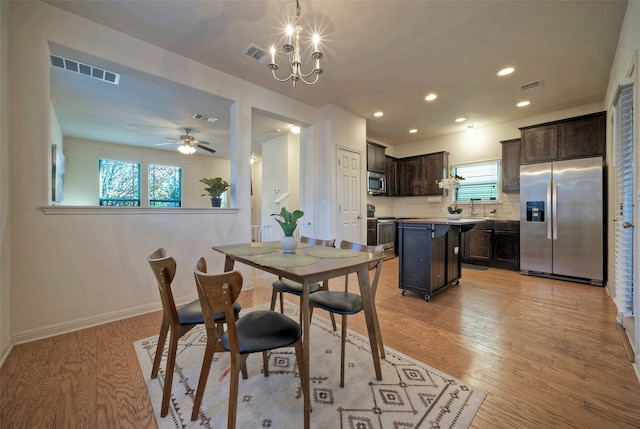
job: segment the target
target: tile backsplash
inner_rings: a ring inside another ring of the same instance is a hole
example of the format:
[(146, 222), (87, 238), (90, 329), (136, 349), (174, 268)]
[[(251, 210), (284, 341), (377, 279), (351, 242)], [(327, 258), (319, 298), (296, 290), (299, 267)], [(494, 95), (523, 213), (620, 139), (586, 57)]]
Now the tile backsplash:
[[(375, 217), (390, 216), (399, 218), (403, 217), (416, 218), (434, 218), (447, 216), (447, 206), (451, 203), (449, 197), (394, 197), (370, 196), (367, 197), (367, 203), (372, 204), (376, 207)], [(492, 203), (476, 203), (474, 209), (478, 217), (489, 217), (491, 210), (496, 209), (495, 219), (508, 220), (519, 220), (520, 204), (520, 196), (516, 193), (502, 193), (500, 202)], [(471, 210), (468, 203), (460, 203), (457, 205), (463, 209), (462, 217), (471, 217)]]

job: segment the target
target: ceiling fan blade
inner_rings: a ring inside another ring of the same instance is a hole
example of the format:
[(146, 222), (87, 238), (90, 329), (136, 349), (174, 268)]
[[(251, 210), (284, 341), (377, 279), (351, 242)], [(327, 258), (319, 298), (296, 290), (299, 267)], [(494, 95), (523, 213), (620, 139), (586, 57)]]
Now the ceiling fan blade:
[[(209, 148), (205, 146), (201, 146), (200, 144), (196, 144), (197, 147), (204, 150), (210, 152), (210, 153), (214, 153), (217, 152), (213, 149)], [(200, 143), (202, 143), (201, 141)]]
[(195, 143), (200, 144), (210, 145), (210, 143), (206, 141), (195, 141)]
[(162, 146), (160, 145), (165, 145), (180, 144), (180, 142), (174, 142), (176, 141), (169, 143), (157, 143), (154, 145)]

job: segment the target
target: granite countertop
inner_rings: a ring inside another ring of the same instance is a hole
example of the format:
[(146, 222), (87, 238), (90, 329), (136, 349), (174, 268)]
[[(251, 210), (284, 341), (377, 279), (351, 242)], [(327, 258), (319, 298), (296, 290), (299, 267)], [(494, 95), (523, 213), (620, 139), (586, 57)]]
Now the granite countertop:
[(398, 222), (406, 223), (419, 224), (427, 224), (450, 225), (464, 225), (475, 224), (484, 221), (484, 219), (476, 218), (463, 218), (459, 219), (437, 218), (427, 218), (423, 219), (412, 219), (398, 220)]

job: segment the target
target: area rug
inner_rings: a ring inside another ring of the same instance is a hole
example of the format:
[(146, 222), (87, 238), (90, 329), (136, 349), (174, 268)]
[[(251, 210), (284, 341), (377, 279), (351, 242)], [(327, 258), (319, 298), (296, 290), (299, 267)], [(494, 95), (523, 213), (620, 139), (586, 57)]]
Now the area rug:
[[(334, 332), (328, 319), (314, 315), (310, 332), (311, 425), (312, 429), (363, 429), (468, 428), (486, 395), (484, 392), (385, 346), (386, 357), (381, 361), (383, 380), (376, 380), (368, 338), (351, 331), (348, 332), (346, 355), (345, 388), (339, 388), (340, 356), (340, 328)], [(203, 326), (198, 326), (184, 336), (179, 342), (169, 414), (162, 419), (159, 414), (165, 374), (165, 359), (163, 358), (158, 379), (149, 379), (157, 342), (157, 336), (138, 341), (134, 344), (160, 429), (206, 428), (215, 429), (226, 428), (229, 386), (229, 359), (227, 354), (216, 354), (206, 388), (199, 419), (192, 422), (190, 419), (206, 342), (206, 333)], [(303, 409), (302, 392), (293, 348), (285, 348), (271, 352), (269, 360), (270, 377), (264, 377), (261, 354), (251, 355), (247, 362), (249, 377), (245, 380), (241, 378), (239, 385), (237, 429), (263, 428), (296, 429), (303, 427)], [(298, 307), (286, 302), (286, 315), (298, 321)], [(266, 304), (243, 310), (241, 315), (256, 309), (266, 309)]]

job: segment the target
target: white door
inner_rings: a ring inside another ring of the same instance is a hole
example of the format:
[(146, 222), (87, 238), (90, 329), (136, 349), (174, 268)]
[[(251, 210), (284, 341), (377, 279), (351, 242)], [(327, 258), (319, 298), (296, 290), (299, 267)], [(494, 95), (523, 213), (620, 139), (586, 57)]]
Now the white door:
[(338, 170), (338, 220), (339, 224), (338, 235), (336, 241), (337, 245), (341, 240), (346, 240), (357, 243), (363, 243), (362, 236), (362, 228), (361, 201), (362, 190), (361, 179), (361, 153), (338, 148), (338, 158), (337, 162)]

